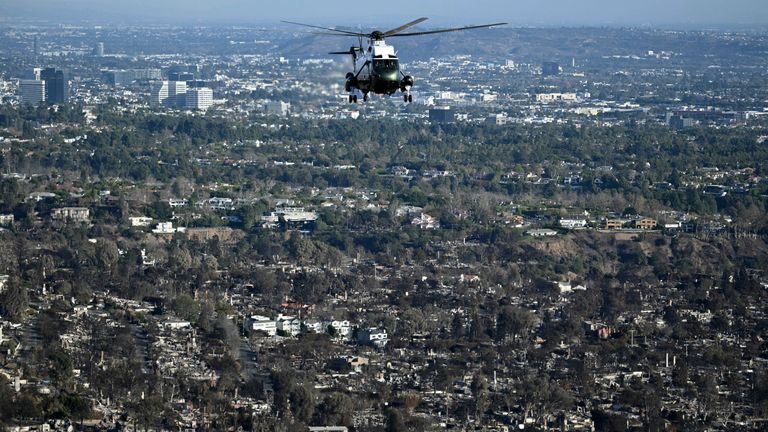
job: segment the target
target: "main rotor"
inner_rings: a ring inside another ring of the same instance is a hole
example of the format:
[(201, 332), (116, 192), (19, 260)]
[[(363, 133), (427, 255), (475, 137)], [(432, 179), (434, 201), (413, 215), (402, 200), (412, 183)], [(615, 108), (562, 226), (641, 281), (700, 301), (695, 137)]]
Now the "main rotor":
[(367, 38), (372, 41), (382, 41), (388, 37), (402, 37), (417, 36), (441, 33), (460, 31), (505, 25), (508, 23), (499, 23), (449, 28), (436, 30), (412, 32), (403, 33), (403, 31), (427, 20), (427, 17), (422, 17), (390, 30), (384, 31), (374, 30), (370, 32), (358, 32), (325, 27), (290, 21), (281, 21), (287, 23), (325, 31), (317, 34), (340, 36), (349, 36), (361, 38)]

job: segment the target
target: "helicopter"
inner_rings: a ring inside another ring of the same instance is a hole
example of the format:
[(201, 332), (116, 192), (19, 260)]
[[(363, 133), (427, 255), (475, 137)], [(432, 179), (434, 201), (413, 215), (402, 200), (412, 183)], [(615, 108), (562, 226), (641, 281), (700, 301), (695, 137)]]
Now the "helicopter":
[[(398, 91), (402, 91), (404, 103), (412, 102), (411, 88), (414, 84), (414, 78), (402, 72), (395, 48), (385, 42), (385, 38), (392, 37), (408, 37), (469, 30), (505, 25), (508, 23), (485, 24), (426, 31), (409, 32), (403, 33), (403, 31), (429, 19), (422, 17), (387, 31), (376, 30), (366, 33), (319, 26), (290, 21), (282, 21), (286, 23), (325, 31), (317, 34), (325, 35), (358, 37), (358, 46), (351, 46), (349, 50), (328, 53), (334, 55), (351, 55), (353, 64), (353, 70), (346, 74), (345, 91), (349, 94), (349, 103), (358, 103), (358, 95), (362, 94), (363, 101), (369, 101), (369, 93), (381, 95), (392, 95)], [(363, 48), (363, 39), (368, 39), (367, 49)]]

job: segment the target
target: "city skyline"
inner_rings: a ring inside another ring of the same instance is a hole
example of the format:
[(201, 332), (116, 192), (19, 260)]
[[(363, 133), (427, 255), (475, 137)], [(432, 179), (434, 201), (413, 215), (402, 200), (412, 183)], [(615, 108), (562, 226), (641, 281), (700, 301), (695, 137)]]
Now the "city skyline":
[(275, 24), (282, 19), (303, 20), (329, 25), (383, 25), (418, 16), (431, 16), (430, 25), (435, 26), (503, 20), (515, 25), (599, 25), (618, 26), (637, 25), (703, 27), (715, 25), (736, 26), (760, 26), (768, 24), (768, 3), (752, 0), (736, 0), (725, 4), (712, 0), (693, 1), (687, 0), (632, 2), (610, 2), (602, 0), (588, 0), (577, 2), (562, 0), (548, 0), (544, 2), (505, 2), (498, 0), (485, 0), (479, 4), (455, 0), (441, 1), (429, 0), (414, 4), (399, 0), (387, 2), (388, 9), (377, 6), (369, 10), (351, 11), (346, 1), (332, 0), (319, 5), (315, 2), (299, 0), (282, 4), (269, 4), (268, 8), (242, 0), (224, 0), (220, 2), (183, 2), (176, 0), (138, 0), (129, 4), (113, 4), (92, 0), (33, 0), (22, 3), (9, 0), (0, 0), (1, 17), (74, 22), (200, 24)]

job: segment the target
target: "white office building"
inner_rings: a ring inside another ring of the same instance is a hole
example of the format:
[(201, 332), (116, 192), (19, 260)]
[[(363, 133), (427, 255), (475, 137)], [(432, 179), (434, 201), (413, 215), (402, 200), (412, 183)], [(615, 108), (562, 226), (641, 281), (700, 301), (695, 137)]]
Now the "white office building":
[(151, 104), (154, 106), (164, 106), (168, 98), (169, 90), (168, 81), (159, 81), (152, 86), (151, 93)]
[(186, 91), (186, 109), (205, 110), (211, 106), (213, 102), (213, 91), (209, 88), (193, 88)]
[(173, 107), (185, 107), (187, 86), (185, 81), (168, 81), (168, 99), (166, 102), (166, 106)]
[(179, 107), (184, 107), (186, 99), (186, 82), (182, 81), (160, 81), (153, 86), (151, 92), (151, 104), (154, 106)]
[(266, 113), (270, 115), (285, 116), (289, 114), (291, 107), (290, 103), (288, 103), (281, 101), (271, 101), (266, 104)]
[(20, 85), (20, 93), (22, 104), (35, 106), (45, 101), (45, 81), (39, 80), (21, 80)]

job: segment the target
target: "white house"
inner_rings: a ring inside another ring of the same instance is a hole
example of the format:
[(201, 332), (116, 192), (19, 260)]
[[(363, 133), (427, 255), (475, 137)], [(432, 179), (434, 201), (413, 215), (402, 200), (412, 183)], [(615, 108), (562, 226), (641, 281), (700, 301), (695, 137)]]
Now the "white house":
[(13, 214), (3, 214), (1, 215), (0, 216), (0, 226), (6, 226), (14, 224), (15, 218)]
[(280, 314), (276, 320), (276, 330), (282, 331), (291, 336), (298, 335), (301, 331), (301, 322), (298, 318), (291, 316), (287, 316)]
[(560, 219), (559, 223), (561, 227), (568, 229), (584, 228), (587, 226), (587, 222), (586, 218), (580, 217), (564, 217)]
[(134, 227), (146, 227), (151, 225), (153, 221), (153, 218), (149, 217), (141, 216), (137, 217), (130, 217), (129, 220), (131, 226)]
[(421, 229), (438, 229), (440, 226), (439, 221), (435, 218), (425, 213), (421, 213), (419, 217), (412, 219), (411, 223), (417, 226)]
[(378, 348), (384, 348), (388, 342), (388, 335), (385, 329), (373, 328), (369, 328), (360, 331), (358, 339), (360, 343), (372, 345)]
[(349, 321), (343, 320), (344, 321), (338, 320), (334, 320), (327, 323), (326, 327), (331, 326), (335, 330), (337, 335), (342, 338), (346, 338), (347, 339), (351, 337), (353, 329)]
[(188, 200), (186, 199), (180, 199), (172, 198), (168, 200), (168, 202), (169, 206), (173, 208), (183, 207), (188, 205)]
[(255, 315), (250, 318), (252, 323), (251, 327), (253, 331), (261, 331), (265, 333), (270, 336), (275, 336), (277, 332), (277, 322), (270, 318), (263, 316)]
[(177, 232), (184, 232), (185, 228), (181, 227), (177, 228), (174, 228), (172, 222), (161, 222), (157, 224), (156, 228), (152, 230), (153, 233), (158, 234), (173, 234)]

